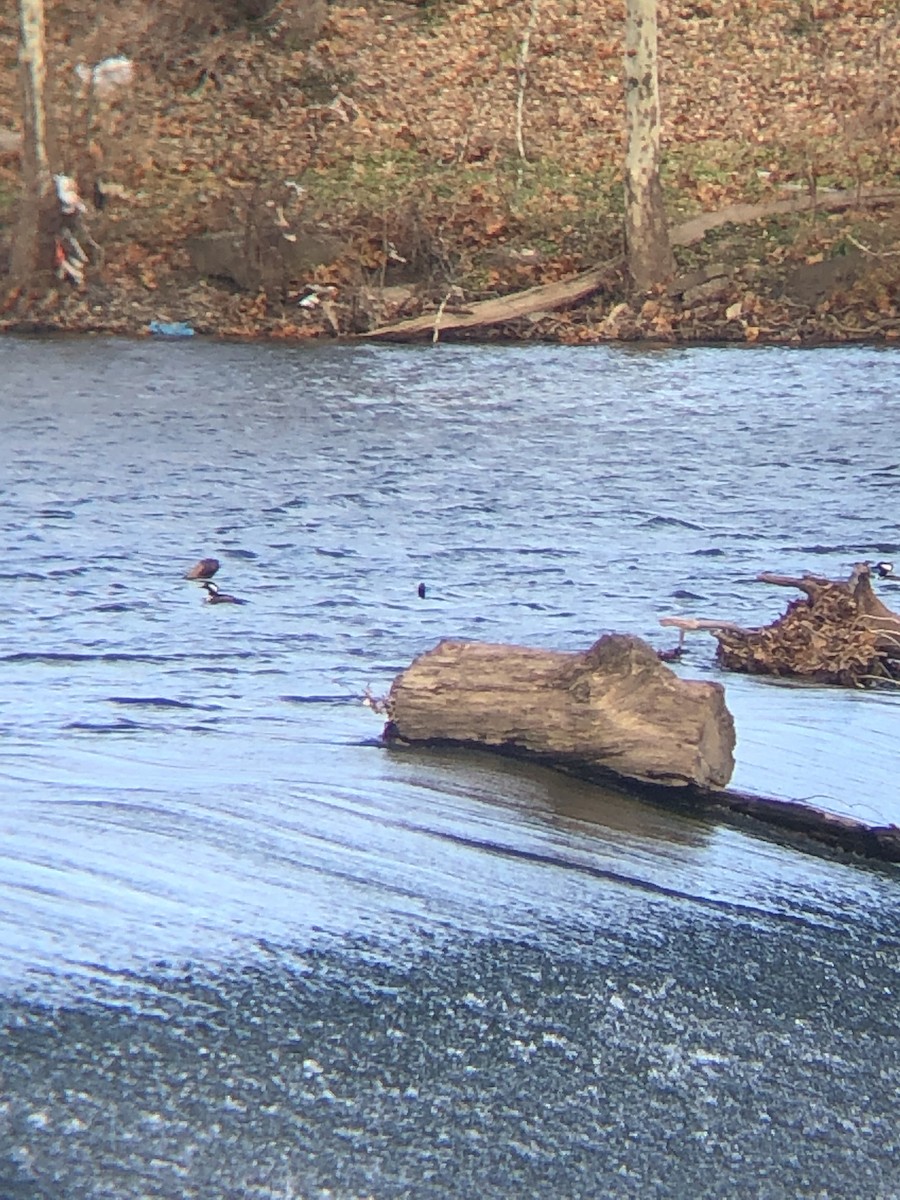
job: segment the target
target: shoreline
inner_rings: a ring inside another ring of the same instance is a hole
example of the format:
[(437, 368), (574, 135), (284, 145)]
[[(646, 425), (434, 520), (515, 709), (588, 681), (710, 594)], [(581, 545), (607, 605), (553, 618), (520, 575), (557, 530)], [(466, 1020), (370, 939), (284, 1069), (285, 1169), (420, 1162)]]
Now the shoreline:
[[(318, 334), (311, 336), (290, 336), (269, 327), (250, 332), (237, 332), (227, 329), (194, 328), (189, 335), (166, 335), (150, 331), (148, 322), (127, 327), (116, 324), (80, 325), (24, 320), (9, 322), (0, 321), (0, 337), (40, 338), (102, 338), (130, 340), (149, 340), (172, 343), (200, 340), (228, 344), (316, 345), (353, 346), (380, 344), (394, 346), (437, 345), (431, 337), (375, 338), (362, 334)], [(607, 337), (575, 342), (541, 336), (518, 336), (498, 331), (487, 337), (473, 334), (441, 336), (437, 341), (441, 344), (459, 346), (503, 345), (507, 347), (536, 345), (565, 346), (575, 349), (595, 348), (599, 346), (625, 346), (647, 350), (662, 350), (695, 347), (750, 350), (776, 348), (811, 350), (855, 346), (889, 349), (900, 346), (900, 330), (895, 334), (876, 336), (869, 334), (840, 336), (787, 334), (781, 337), (756, 337), (752, 341), (734, 336), (704, 336), (669, 339), (647, 336), (613, 338)]]

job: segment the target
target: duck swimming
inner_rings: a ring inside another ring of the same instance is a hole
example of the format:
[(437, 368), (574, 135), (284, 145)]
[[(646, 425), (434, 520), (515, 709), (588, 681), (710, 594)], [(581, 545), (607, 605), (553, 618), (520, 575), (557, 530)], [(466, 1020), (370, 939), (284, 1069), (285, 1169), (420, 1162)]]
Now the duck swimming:
[(894, 563), (886, 561), (880, 561), (874, 565), (873, 571), (881, 578), (895, 578), (894, 573)]
[(206, 581), (202, 586), (206, 589), (207, 593), (206, 602), (212, 604), (220, 604), (224, 603), (233, 604), (246, 604), (247, 601), (228, 594), (220, 592), (218, 586), (212, 582)]
[(190, 580), (209, 580), (215, 575), (219, 568), (220, 564), (218, 560), (214, 558), (204, 558), (198, 562), (185, 574), (184, 578)]

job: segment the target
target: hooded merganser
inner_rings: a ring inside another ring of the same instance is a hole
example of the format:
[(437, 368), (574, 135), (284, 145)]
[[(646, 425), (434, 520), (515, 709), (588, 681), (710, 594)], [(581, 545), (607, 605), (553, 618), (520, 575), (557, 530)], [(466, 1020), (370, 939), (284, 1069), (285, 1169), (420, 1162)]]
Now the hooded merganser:
[(204, 558), (198, 562), (185, 574), (184, 578), (190, 580), (209, 580), (215, 575), (219, 568), (220, 564), (218, 560), (214, 558)]
[(207, 593), (206, 602), (212, 604), (220, 604), (224, 603), (235, 604), (244, 604), (248, 601), (220, 592), (216, 584), (206, 581), (202, 586), (206, 589)]
[(894, 566), (892, 562), (884, 561), (880, 561), (874, 565), (874, 571), (880, 578), (894, 578)]
[(684, 646), (681, 643), (677, 646), (669, 649), (661, 649), (656, 652), (659, 660), (663, 662), (676, 662), (681, 660), (684, 652)]

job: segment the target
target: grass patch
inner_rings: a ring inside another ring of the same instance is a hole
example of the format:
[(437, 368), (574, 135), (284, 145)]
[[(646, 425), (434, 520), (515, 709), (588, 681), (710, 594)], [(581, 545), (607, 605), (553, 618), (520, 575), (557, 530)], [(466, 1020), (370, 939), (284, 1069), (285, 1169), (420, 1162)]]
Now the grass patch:
[(773, 163), (771, 149), (732, 141), (709, 140), (704, 142), (667, 147), (662, 156), (660, 175), (668, 207), (673, 216), (690, 216), (715, 206), (737, 191), (748, 203), (761, 199), (766, 189), (766, 174), (778, 165)]
[(0, 216), (5, 217), (11, 216), (17, 203), (19, 194), (17, 190), (11, 186), (0, 182)]
[(460, 163), (434, 164), (413, 150), (390, 150), (309, 170), (304, 181), (314, 201), (324, 207), (332, 205), (386, 205), (425, 194), (446, 204), (471, 205), (477, 209), (492, 205), (505, 210), (516, 225), (529, 226), (537, 220), (552, 227), (590, 218), (621, 216), (623, 203), (618, 170), (611, 167), (595, 174), (574, 173), (555, 161), (522, 163), (514, 157), (483, 163)]
[(413, 278), (461, 284), (470, 294), (512, 289), (577, 271), (621, 252), (623, 198), (618, 169), (612, 166), (596, 173), (574, 172), (554, 159), (523, 163), (514, 154), (477, 162), (433, 163), (413, 149), (400, 148), (312, 168), (303, 177), (308, 215), (352, 234), (359, 268), (389, 282)]

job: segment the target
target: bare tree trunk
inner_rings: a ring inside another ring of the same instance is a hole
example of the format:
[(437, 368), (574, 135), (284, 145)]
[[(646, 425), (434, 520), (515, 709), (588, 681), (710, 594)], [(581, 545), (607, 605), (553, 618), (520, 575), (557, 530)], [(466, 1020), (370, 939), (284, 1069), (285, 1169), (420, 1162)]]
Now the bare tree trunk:
[(23, 192), (12, 254), (10, 274), (14, 286), (24, 286), (40, 275), (53, 270), (56, 236), (59, 230), (60, 215), (48, 158), (44, 99), (46, 74), (45, 55), (45, 25), (43, 0), (19, 0), (20, 26), (20, 62), (23, 90)]
[(674, 268), (659, 174), (660, 130), (660, 113), (657, 62), (657, 0), (626, 0), (625, 65), (627, 148), (625, 163), (625, 223), (628, 266), (635, 288), (643, 292), (671, 278)]

